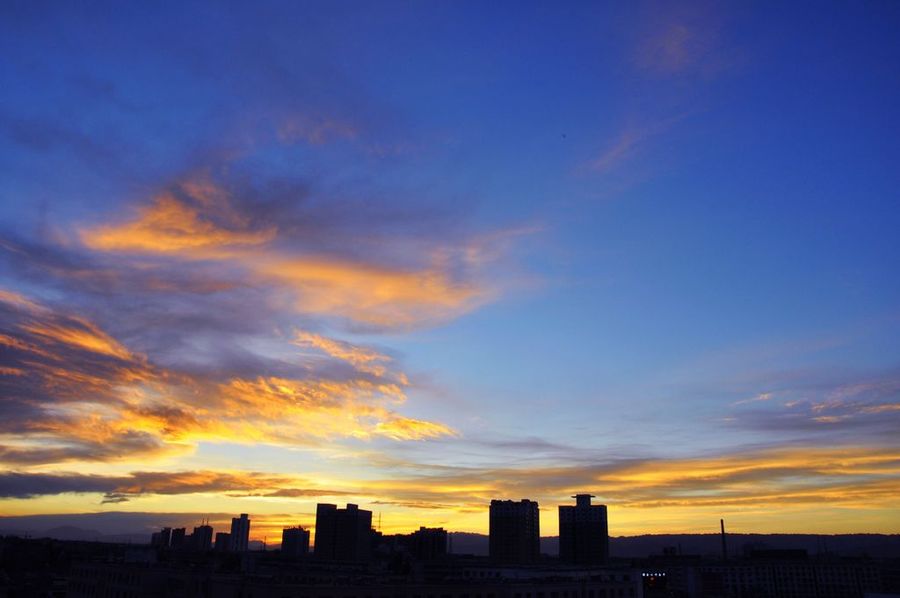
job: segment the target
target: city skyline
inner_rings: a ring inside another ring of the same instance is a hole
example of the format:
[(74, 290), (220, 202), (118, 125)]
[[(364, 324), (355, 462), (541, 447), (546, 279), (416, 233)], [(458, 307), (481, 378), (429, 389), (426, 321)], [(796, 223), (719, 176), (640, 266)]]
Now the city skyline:
[(764, 5), (572, 2), (562, 5), (387, 1), (242, 5), (190, 2), (173, 6), (12, 2), (0, 14), (0, 297), (0, 529), (28, 516), (127, 513), (188, 531), (208, 516), (223, 534), (234, 514), (251, 514), (250, 540), (279, 537), (284, 526), (312, 527), (318, 503), (359, 505), (390, 533), (429, 527), (487, 534), (491, 499), (535, 500), (542, 534), (558, 534), (557, 506), (586, 491), (608, 508), (609, 535), (717, 531), (721, 517), (735, 533), (900, 533), (900, 111), (900, 8), (893, 2)]

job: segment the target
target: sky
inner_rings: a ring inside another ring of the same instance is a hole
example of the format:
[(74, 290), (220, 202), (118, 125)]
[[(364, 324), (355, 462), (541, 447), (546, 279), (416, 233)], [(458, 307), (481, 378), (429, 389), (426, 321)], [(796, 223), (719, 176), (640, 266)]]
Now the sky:
[(277, 535), (286, 524), (313, 527), (316, 502), (355, 503), (373, 512), (386, 534), (428, 525), (486, 534), (490, 499), (537, 499), (543, 536), (557, 534), (556, 506), (585, 491), (609, 507), (610, 535), (717, 531), (720, 517), (734, 532), (900, 533), (900, 69), (900, 6), (895, 2), (533, 2), (435, 2), (291, 2), (233, 3), (5, 2), (0, 9), (0, 369), (0, 515), (132, 513), (149, 527), (250, 513), (253, 538)]

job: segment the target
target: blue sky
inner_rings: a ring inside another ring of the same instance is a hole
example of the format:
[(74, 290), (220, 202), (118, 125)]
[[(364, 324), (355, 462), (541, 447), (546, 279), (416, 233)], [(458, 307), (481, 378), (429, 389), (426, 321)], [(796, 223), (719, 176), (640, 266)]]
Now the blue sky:
[[(745, 531), (897, 531), (898, 511), (886, 498), (898, 489), (900, 412), (900, 212), (899, 9), (894, 3), (713, 3), (545, 4), (309, 2), (235, 6), (11, 3), (0, 20), (0, 222), (0, 273), (4, 412), (15, 414), (0, 430), (8, 515), (126, 509), (190, 512), (199, 501), (280, 524), (286, 513), (307, 524), (316, 500), (353, 500), (383, 510), (398, 530), (422, 522), (480, 531), (490, 497), (537, 498), (545, 509), (545, 530), (555, 528), (552, 506), (577, 491), (593, 491), (610, 505), (623, 533), (696, 530), (726, 512)], [(161, 472), (207, 482), (160, 485)], [(828, 519), (820, 499), (838, 506), (841, 524)]]

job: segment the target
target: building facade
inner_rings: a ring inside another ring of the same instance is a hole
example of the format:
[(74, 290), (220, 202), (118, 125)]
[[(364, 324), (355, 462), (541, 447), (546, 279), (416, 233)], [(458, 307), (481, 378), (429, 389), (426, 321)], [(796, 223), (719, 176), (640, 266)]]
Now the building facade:
[(231, 545), (231, 550), (235, 552), (241, 552), (249, 550), (249, 541), (250, 521), (247, 514), (242, 514), (237, 518), (232, 518), (230, 537)]
[(193, 550), (202, 551), (207, 551), (212, 548), (213, 534), (213, 528), (206, 524), (200, 526), (194, 527), (189, 544)]
[(295, 557), (299, 557), (308, 554), (309, 548), (310, 535), (309, 531), (304, 529), (300, 526), (283, 529), (282, 538), (281, 552), (284, 556)]
[(409, 535), (409, 550), (413, 557), (422, 561), (429, 561), (443, 558), (447, 555), (448, 533), (442, 528), (434, 528), (420, 527), (418, 530)]
[(215, 534), (214, 549), (217, 552), (230, 552), (232, 543), (231, 534), (227, 532), (218, 532)]
[(151, 545), (158, 547), (164, 548), (169, 547), (170, 543), (171, 533), (171, 528), (165, 526), (160, 532), (156, 532), (151, 535)]
[(581, 565), (592, 565), (606, 563), (609, 557), (609, 542), (607, 509), (606, 505), (591, 505), (591, 494), (581, 494), (574, 496), (577, 505), (559, 506), (559, 553), (561, 561)]
[(317, 559), (344, 561), (365, 561), (371, 559), (372, 545), (372, 511), (359, 509), (357, 505), (348, 503), (345, 509), (340, 509), (334, 504), (317, 504), (314, 554)]
[(179, 549), (184, 548), (186, 544), (186, 529), (182, 527), (183, 528), (174, 528), (171, 533), (171, 540), (170, 545), (172, 548)]
[(489, 520), (489, 555), (492, 560), (501, 563), (533, 563), (540, 555), (539, 509), (537, 502), (524, 499), (520, 501), (504, 500), (491, 500)]

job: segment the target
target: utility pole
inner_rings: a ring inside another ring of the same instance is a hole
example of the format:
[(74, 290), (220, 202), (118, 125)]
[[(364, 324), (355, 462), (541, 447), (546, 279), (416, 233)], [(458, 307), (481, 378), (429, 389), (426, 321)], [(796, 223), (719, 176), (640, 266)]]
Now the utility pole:
[(720, 519), (721, 536), (722, 552), (722, 556), (723, 560), (728, 560), (727, 548), (726, 539), (726, 535), (724, 523), (724, 519)]

